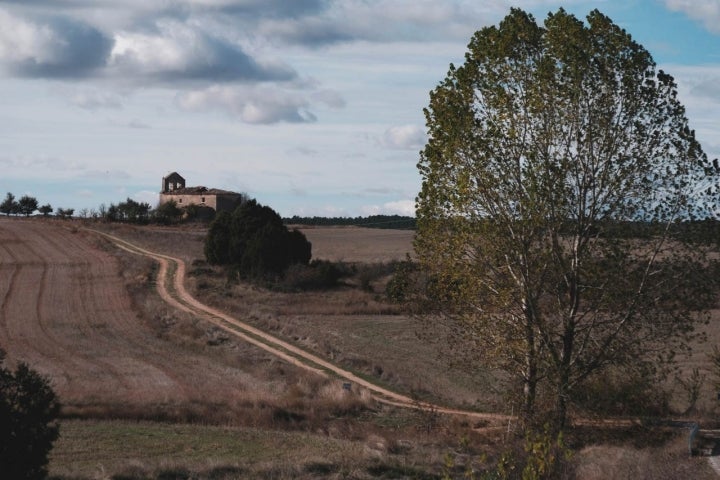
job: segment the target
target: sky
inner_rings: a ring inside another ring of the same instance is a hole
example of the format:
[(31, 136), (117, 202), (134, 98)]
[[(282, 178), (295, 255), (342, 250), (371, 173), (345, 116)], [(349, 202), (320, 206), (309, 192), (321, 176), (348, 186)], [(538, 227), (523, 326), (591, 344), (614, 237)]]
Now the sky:
[(0, 0), (0, 194), (30, 195), (54, 207), (92, 210), (130, 198), (156, 205), (162, 177), (177, 170), (190, 185), (244, 192), (286, 216), (365, 216), (375, 214), (412, 215), (421, 180), (416, 165), (426, 140), (424, 110), (429, 102), (429, 92), (445, 78), (450, 62), (460, 65), (473, 32), (498, 22), (515, 6), (532, 13), (539, 23), (561, 6), (581, 19), (597, 7), (650, 52), (659, 67), (674, 76), (691, 125), (709, 157), (720, 157), (720, 0), (570, 0), (563, 2), (536, 0), (149, 0)]

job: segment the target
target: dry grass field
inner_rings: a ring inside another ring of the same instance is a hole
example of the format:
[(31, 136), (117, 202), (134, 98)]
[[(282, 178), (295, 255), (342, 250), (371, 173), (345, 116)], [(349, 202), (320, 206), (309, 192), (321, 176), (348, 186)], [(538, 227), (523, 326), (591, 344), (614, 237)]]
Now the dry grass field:
[[(345, 392), (340, 381), (318, 377), (281, 362), (260, 349), (240, 342), (192, 315), (172, 310), (158, 297), (153, 285), (156, 266), (148, 259), (121, 250), (100, 237), (84, 230), (81, 223), (0, 218), (0, 347), (8, 351), (10, 363), (23, 359), (50, 378), (64, 405), (61, 437), (52, 453), (50, 469), (53, 479), (230, 478), (441, 478), (449, 457), (455, 458), (453, 476), (461, 479), (466, 463), (482, 469), (507, 447), (507, 429), (482, 428), (485, 424), (429, 413), (378, 405), (358, 391)], [(118, 225), (92, 225), (149, 249), (180, 258), (188, 265), (187, 287), (198, 299), (399, 392), (445, 405), (508, 413), (507, 403), (488, 374), (449, 367), (435, 346), (418, 339), (416, 321), (384, 298), (383, 290), (393, 263), (412, 251), (412, 232), (328, 227), (304, 229), (317, 258), (356, 264), (357, 274), (345, 285), (329, 291), (287, 293), (236, 282), (201, 262), (204, 230), (200, 225), (165, 228)], [(686, 458), (686, 431), (657, 435), (652, 429), (637, 427), (631, 431), (603, 433), (576, 432), (569, 441), (577, 452), (566, 478), (716, 478), (706, 461)], [(690, 359), (681, 364), (683, 371), (707, 367), (707, 354), (720, 337), (715, 321), (708, 327), (709, 341)], [(707, 378), (697, 414), (707, 421), (716, 415), (715, 397)], [(677, 390), (676, 401), (682, 410), (683, 391)], [(360, 288), (358, 277), (364, 276), (367, 288)]]

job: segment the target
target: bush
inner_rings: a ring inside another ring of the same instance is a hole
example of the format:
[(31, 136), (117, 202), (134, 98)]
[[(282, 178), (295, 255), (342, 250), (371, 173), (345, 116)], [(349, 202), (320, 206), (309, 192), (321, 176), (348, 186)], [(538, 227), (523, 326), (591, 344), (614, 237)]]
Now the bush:
[(59, 427), (55, 421), (59, 413), (60, 406), (56, 396), (49, 384), (48, 380), (23, 363), (19, 364), (14, 372), (2, 366), (6, 354), (0, 349), (0, 462), (3, 478), (32, 480), (45, 478), (47, 471), (48, 456), (54, 441), (59, 437)]
[(416, 265), (410, 259), (397, 263), (394, 274), (387, 284), (385, 292), (388, 299), (394, 302), (401, 303), (407, 301), (409, 296), (417, 288), (415, 276), (417, 269)]
[(183, 215), (183, 210), (179, 208), (175, 200), (170, 200), (158, 206), (152, 213), (155, 221), (160, 224), (168, 225), (180, 221)]
[(211, 264), (232, 266), (241, 276), (255, 278), (278, 275), (294, 264), (307, 265), (311, 257), (311, 245), (302, 233), (296, 230), (290, 231), (284, 226), (280, 217), (272, 208), (258, 204), (254, 199), (241, 204), (231, 215), (223, 212), (219, 213), (210, 226), (205, 244), (205, 253), (207, 261)]
[(308, 265), (297, 264), (292, 265), (286, 270), (282, 280), (278, 285), (281, 289), (294, 291), (301, 290), (317, 290), (331, 288), (337, 286), (340, 279), (352, 275), (353, 271), (351, 267), (346, 264), (333, 262), (322, 260), (315, 260)]
[(651, 372), (645, 371), (640, 368), (636, 371), (632, 371), (610, 368), (579, 384), (572, 394), (572, 400), (578, 407), (588, 412), (601, 415), (636, 415), (650, 417), (661, 417), (670, 414), (669, 393), (660, 387), (661, 379)]

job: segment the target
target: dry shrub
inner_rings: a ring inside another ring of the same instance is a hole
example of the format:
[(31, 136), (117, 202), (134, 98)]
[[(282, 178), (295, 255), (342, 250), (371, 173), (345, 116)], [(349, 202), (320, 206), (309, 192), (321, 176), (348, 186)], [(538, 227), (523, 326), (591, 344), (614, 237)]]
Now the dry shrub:
[(603, 415), (634, 415), (658, 417), (670, 414), (670, 394), (662, 388), (661, 384), (655, 376), (649, 373), (608, 370), (600, 373), (578, 387), (573, 394), (573, 400), (580, 409), (587, 412)]
[(574, 475), (572, 478), (587, 480), (623, 479), (642, 480), (657, 480), (685, 478), (702, 479), (717, 478), (717, 474), (713, 472), (709, 466), (706, 458), (689, 458), (687, 446), (687, 431), (681, 430), (677, 434), (675, 438), (662, 447), (648, 448), (639, 448), (627, 445), (595, 445), (584, 448), (573, 456)]

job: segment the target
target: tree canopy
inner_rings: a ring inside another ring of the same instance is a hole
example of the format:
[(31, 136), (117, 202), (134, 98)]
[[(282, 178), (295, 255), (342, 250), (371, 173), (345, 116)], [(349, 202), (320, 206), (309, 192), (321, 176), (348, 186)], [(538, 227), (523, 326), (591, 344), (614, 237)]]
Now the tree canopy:
[[(612, 365), (622, 368), (651, 368), (685, 345), (712, 294), (700, 272), (707, 266), (701, 250), (671, 235), (673, 228), (684, 220), (717, 216), (719, 168), (707, 159), (688, 124), (673, 78), (657, 68), (650, 54), (597, 9), (589, 14), (586, 23), (562, 10), (549, 14), (542, 27), (523, 10), (513, 9), (499, 25), (481, 29), (472, 37), (462, 67), (451, 65), (447, 77), (431, 93), (426, 115), (429, 139), (417, 164), (423, 181), (417, 201), (418, 233), (415, 246), (421, 266), (429, 273), (428, 293), (438, 307), (437, 321), (450, 320), (475, 357), (511, 373), (522, 383), (523, 414), (533, 417), (538, 392), (550, 392), (556, 426), (562, 430), (573, 390), (595, 372)], [(617, 222), (646, 222), (661, 226), (659, 233), (640, 240), (614, 234)]]
[(54, 442), (59, 437), (59, 427), (55, 421), (60, 412), (60, 405), (55, 394), (46, 379), (23, 363), (19, 364), (14, 372), (3, 365), (5, 354), (0, 348), (0, 463), (5, 478), (34, 480), (46, 478), (48, 455)]
[(36, 198), (28, 195), (23, 195), (18, 202), (18, 213), (28, 216), (37, 210), (38, 210), (38, 202)]
[(307, 264), (311, 257), (311, 245), (302, 233), (296, 230), (290, 231), (284, 226), (281, 218), (272, 208), (259, 204), (255, 199), (246, 201), (231, 214), (220, 211), (210, 225), (205, 244), (205, 253), (207, 261), (212, 264), (232, 265), (242, 274), (248, 276), (263, 276), (269, 274), (279, 274), (292, 264)]
[(14, 214), (18, 213), (19, 205), (15, 199), (15, 195), (8, 191), (5, 198), (1, 204), (0, 202), (0, 213), (3, 213), (8, 216), (11, 214)]

